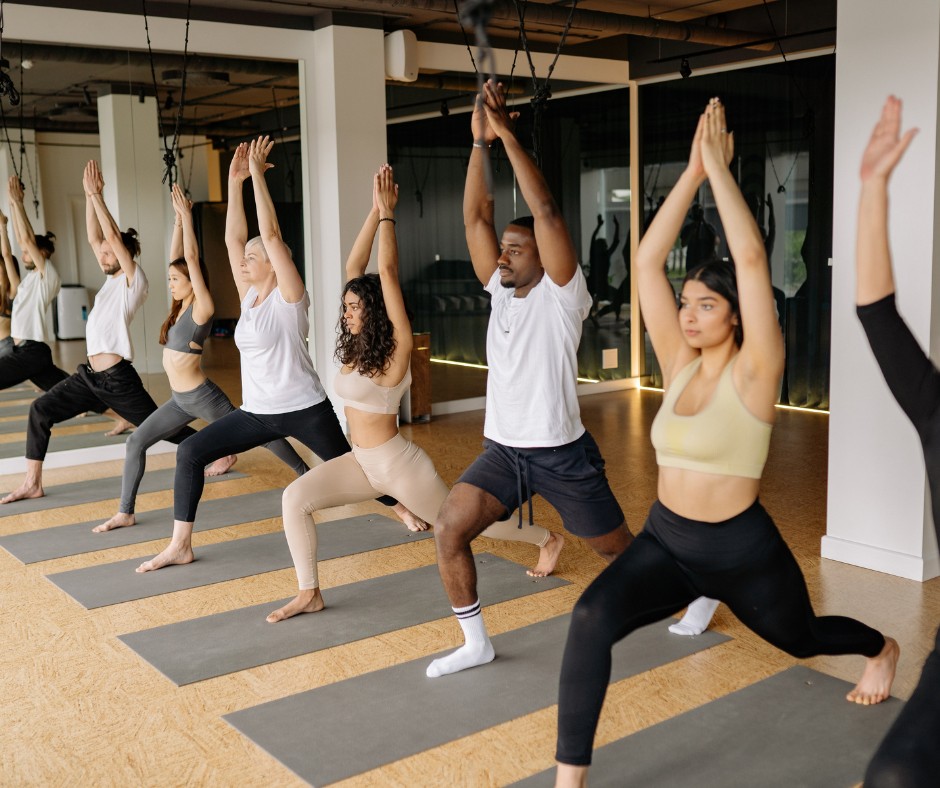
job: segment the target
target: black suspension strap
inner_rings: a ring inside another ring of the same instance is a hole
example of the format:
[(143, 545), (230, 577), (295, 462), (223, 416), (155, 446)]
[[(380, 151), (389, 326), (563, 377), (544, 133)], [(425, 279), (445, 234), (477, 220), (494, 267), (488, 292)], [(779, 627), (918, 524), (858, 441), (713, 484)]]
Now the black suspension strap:
[[(491, 16), (493, 0), (464, 0), (458, 11), (458, 16), (462, 29), (465, 25), (473, 28), (478, 51), (479, 68), (474, 60), (477, 78), (477, 101), (482, 101), (485, 78), (490, 78), (496, 81), (495, 68), (495, 58), (487, 36), (486, 26)], [(483, 165), (485, 182), (489, 196), (494, 193), (493, 176), (490, 162), (488, 157), (484, 157)]]
[(164, 133), (158, 94), (158, 85), (156, 77), (154, 59), (149, 31), (149, 24), (146, 6), (146, 0), (141, 0), (149, 58), (152, 79), (158, 120), (158, 130), (163, 143), (164, 151), (163, 159), (165, 168), (162, 180), (171, 189), (177, 178), (176, 155), (179, 145), (185, 99), (188, 58), (188, 43), (192, 0), (187, 0), (187, 5), (181, 89), (172, 143), (168, 145)]
[(294, 201), (295, 177), (295, 166), (291, 159), (284, 137), (284, 127), (276, 94), (276, 89), (272, 84), (272, 97), (280, 144), (280, 149), (283, 154), (286, 172), (285, 180), (285, 184), (288, 188), (291, 196), (291, 201)]
[(531, 74), (533, 89), (533, 96), (530, 101), (533, 109), (533, 127), (532, 134), (533, 150), (537, 164), (541, 167), (543, 163), (542, 156), (542, 122), (547, 105), (552, 95), (551, 90), (550, 80), (565, 43), (572, 24), (573, 16), (577, 6), (577, 0), (571, 0), (571, 5), (567, 19), (553, 59), (544, 80), (540, 83), (536, 73), (525, 29), (525, 8), (520, 8), (520, 0), (513, 0), (519, 20), (520, 36), (523, 48), (526, 54)]

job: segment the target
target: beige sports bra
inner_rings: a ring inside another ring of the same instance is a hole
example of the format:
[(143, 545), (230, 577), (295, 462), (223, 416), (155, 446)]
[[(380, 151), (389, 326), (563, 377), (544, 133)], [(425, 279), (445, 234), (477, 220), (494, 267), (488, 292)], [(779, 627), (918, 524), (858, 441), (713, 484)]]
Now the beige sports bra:
[(662, 467), (674, 467), (706, 473), (760, 479), (768, 455), (772, 425), (756, 417), (745, 407), (734, 386), (732, 371), (737, 355), (730, 361), (722, 373), (711, 399), (697, 414), (686, 416), (675, 413), (675, 405), (684, 390), (701, 365), (701, 355), (680, 370), (663, 399), (662, 405), (654, 420), (651, 431), (651, 440), (656, 451), (657, 463)]
[(412, 380), (410, 369), (408, 369), (402, 381), (394, 387), (382, 386), (355, 370), (347, 373), (341, 372), (334, 380), (334, 387), (337, 394), (342, 397), (346, 405), (368, 413), (385, 414), (397, 414), (404, 393), (410, 385)]

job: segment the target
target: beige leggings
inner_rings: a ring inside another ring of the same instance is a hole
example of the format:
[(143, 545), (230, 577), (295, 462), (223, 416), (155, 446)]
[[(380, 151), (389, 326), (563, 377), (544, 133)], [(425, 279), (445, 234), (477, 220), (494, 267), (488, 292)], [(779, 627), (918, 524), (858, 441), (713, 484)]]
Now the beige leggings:
[[(434, 523), (449, 491), (447, 486), (437, 473), (430, 458), (421, 448), (399, 434), (376, 448), (365, 449), (354, 446), (352, 451), (313, 468), (286, 488), (282, 498), (284, 528), (297, 575), (300, 590), (318, 588), (317, 565), (317, 535), (312, 513), (321, 509), (371, 500), (384, 493), (393, 496), (424, 521)], [(513, 521), (509, 520), (493, 524), (482, 533), (487, 537), (512, 541), (520, 541), (543, 546), (550, 539), (550, 532), (539, 526), (525, 526), (520, 530)]]

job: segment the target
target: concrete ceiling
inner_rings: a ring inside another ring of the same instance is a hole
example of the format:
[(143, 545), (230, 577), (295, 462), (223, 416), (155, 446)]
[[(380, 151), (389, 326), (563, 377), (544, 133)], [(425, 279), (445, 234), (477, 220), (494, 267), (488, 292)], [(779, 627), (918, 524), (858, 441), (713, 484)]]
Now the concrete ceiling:
[[(110, 91), (155, 92), (147, 52), (38, 45), (17, 41), (15, 28), (4, 30), (3, 56), (10, 62), (7, 71), (18, 89), (23, 84), (22, 118), (24, 126), (44, 130), (95, 131), (97, 126), (95, 106), (98, 94)], [(196, 54), (190, 58), (183, 119), (185, 131), (230, 139), (296, 124), (298, 94), (296, 67), (291, 63), (204, 57)], [(743, 30), (730, 29), (724, 15), (762, 4), (762, 0), (662, 0), (648, 4), (626, 0), (580, 0), (564, 51), (585, 56), (625, 56), (629, 38), (654, 32), (664, 39), (717, 47), (766, 37), (766, 27)], [(325, 13), (367, 18), (387, 31), (410, 28), (420, 39), (462, 43), (465, 37), (454, 10), (454, 0), (261, 0), (192, 0), (192, 18), (295, 28), (313, 28), (315, 18)], [(526, 29), (533, 48), (554, 51), (570, 7), (567, 0), (527, 2)], [(163, 73), (183, 67), (180, 55), (159, 54), (156, 61), (157, 95), (165, 128), (172, 129), (178, 113), (179, 85), (165, 78)], [(518, 39), (518, 22), (512, 0), (495, 0), (488, 32), (495, 43), (515, 47)], [(50, 8), (63, 7), (141, 15), (139, 2), (121, 0), (20, 0), (21, 4)], [(187, 0), (148, 0), (147, 9), (150, 16), (185, 17)], [(421, 91), (414, 87), (404, 90), (390, 87), (390, 105), (420, 103)], [(427, 93), (429, 103), (467, 93), (458, 87)], [(3, 101), (7, 126), (19, 127), (20, 108)], [(199, 84), (200, 73), (225, 72), (227, 82)]]

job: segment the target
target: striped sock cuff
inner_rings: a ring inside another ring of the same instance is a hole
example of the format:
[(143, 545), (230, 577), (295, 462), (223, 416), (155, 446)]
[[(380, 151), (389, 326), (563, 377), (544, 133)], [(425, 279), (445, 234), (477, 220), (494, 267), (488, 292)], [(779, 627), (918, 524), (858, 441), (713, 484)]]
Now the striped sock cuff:
[(468, 619), (481, 614), (481, 605), (478, 599), (476, 602), (468, 606), (460, 608), (452, 608), (456, 616), (459, 620)]

